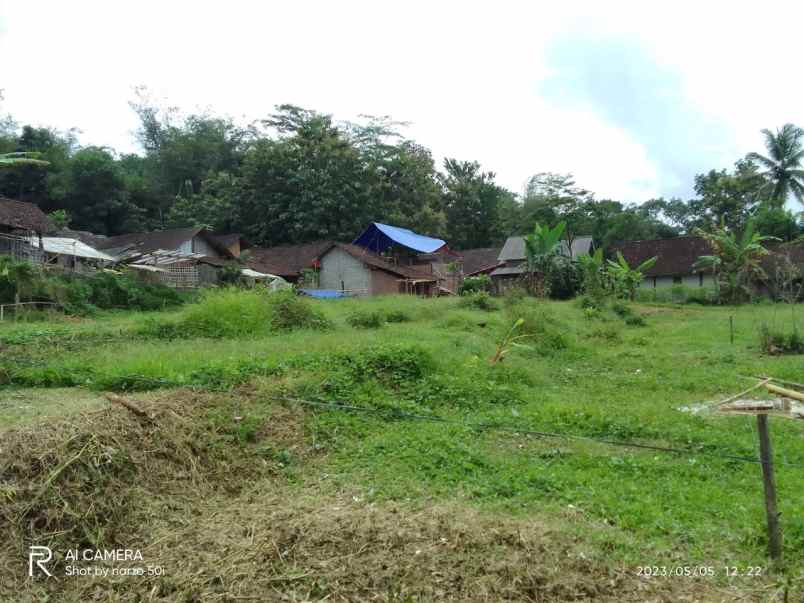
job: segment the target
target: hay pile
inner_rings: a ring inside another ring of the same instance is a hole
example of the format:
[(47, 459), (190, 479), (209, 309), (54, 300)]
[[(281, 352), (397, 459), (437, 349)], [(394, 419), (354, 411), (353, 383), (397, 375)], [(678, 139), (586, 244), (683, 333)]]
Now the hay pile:
[[(3, 434), (0, 456), (0, 601), (281, 601), (456, 600), (566, 601), (575, 600), (641, 601), (733, 601), (737, 594), (702, 580), (643, 580), (630, 569), (616, 568), (602, 555), (579, 543), (558, 525), (482, 513), (458, 503), (415, 506), (407, 503), (365, 503), (359, 491), (335, 492), (305, 441), (304, 414), (294, 407), (274, 406), (256, 428), (256, 443), (242, 444), (238, 430), (255, 408), (242, 398), (180, 391), (136, 403), (145, 416), (118, 405), (47, 425)], [(145, 562), (164, 568), (162, 576), (40, 579), (27, 577), (27, 549), (30, 544), (49, 544), (58, 555), (54, 568), (64, 564), (58, 553), (69, 548), (140, 548)], [(272, 456), (270, 450), (288, 452), (305, 471), (305, 480), (289, 480), (280, 455)]]

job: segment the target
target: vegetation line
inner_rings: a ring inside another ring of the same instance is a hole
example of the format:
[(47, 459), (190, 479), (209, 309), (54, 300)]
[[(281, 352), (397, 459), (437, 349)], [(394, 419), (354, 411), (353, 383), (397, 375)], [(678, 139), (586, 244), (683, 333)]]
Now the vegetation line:
[[(762, 464), (761, 460), (757, 458), (726, 454), (706, 452), (621, 441), (595, 438), (588, 436), (539, 431), (513, 426), (488, 423), (470, 423), (448, 419), (443, 417), (435, 416), (417, 415), (399, 410), (389, 411), (360, 406), (307, 400), (280, 396), (278, 400), (333, 409), (371, 413), (400, 418), (437, 422), (482, 430), (499, 431), (551, 438), (594, 442), (615, 446), (642, 449), (693, 456), (704, 456), (726, 460), (732, 460), (756, 464)], [(804, 464), (776, 460), (774, 464), (804, 469)]]

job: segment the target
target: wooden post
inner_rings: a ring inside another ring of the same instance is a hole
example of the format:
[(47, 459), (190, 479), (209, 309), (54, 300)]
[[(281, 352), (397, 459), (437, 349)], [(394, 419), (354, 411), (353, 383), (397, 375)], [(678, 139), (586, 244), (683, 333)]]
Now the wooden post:
[(733, 344), (734, 342), (734, 330), (733, 315), (729, 315), (730, 329), (730, 343)]
[(761, 413), (757, 415), (757, 420), (762, 468), (764, 491), (769, 543), (769, 553), (772, 560), (777, 562), (781, 560), (782, 548), (782, 536), (777, 507), (776, 489), (772, 455), (772, 450), (768, 425), (768, 414)]

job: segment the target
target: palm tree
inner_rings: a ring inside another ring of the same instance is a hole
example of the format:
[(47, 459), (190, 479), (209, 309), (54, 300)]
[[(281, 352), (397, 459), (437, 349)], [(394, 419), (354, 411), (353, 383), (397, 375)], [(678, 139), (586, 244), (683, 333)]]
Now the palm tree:
[(16, 152), (12, 153), (8, 153), (0, 154), (0, 168), (7, 167), (13, 167), (25, 165), (37, 165), (44, 166), (49, 165), (50, 162), (40, 159), (42, 153), (30, 152)]
[(756, 162), (766, 169), (762, 174), (769, 180), (769, 184), (773, 187), (771, 198), (782, 206), (791, 192), (799, 202), (804, 203), (804, 169), (800, 166), (804, 156), (804, 148), (802, 141), (804, 130), (788, 122), (774, 133), (767, 129), (762, 130), (765, 140), (765, 144), (769, 157), (753, 152), (747, 155), (748, 159)]
[(776, 237), (759, 235), (755, 229), (754, 220), (748, 220), (741, 237), (730, 231), (723, 225), (710, 233), (698, 230), (698, 234), (708, 241), (713, 251), (713, 255), (700, 256), (694, 268), (711, 268), (719, 295), (735, 304), (742, 297), (751, 297), (751, 285), (758, 281), (765, 280), (767, 276), (761, 264), (761, 259), (770, 252), (761, 243), (768, 240), (780, 240)]

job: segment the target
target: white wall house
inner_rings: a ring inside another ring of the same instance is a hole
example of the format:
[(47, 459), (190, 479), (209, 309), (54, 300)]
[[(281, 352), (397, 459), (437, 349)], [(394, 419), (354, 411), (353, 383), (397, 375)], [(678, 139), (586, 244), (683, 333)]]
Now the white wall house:
[(621, 252), (630, 266), (634, 267), (653, 257), (657, 258), (656, 263), (647, 270), (641, 286), (645, 288), (664, 288), (679, 285), (690, 287), (713, 287), (714, 281), (711, 272), (697, 268), (696, 264), (701, 256), (711, 255), (712, 251), (705, 239), (694, 236), (684, 236), (676, 238), (625, 242), (613, 245), (611, 249), (612, 255)]

